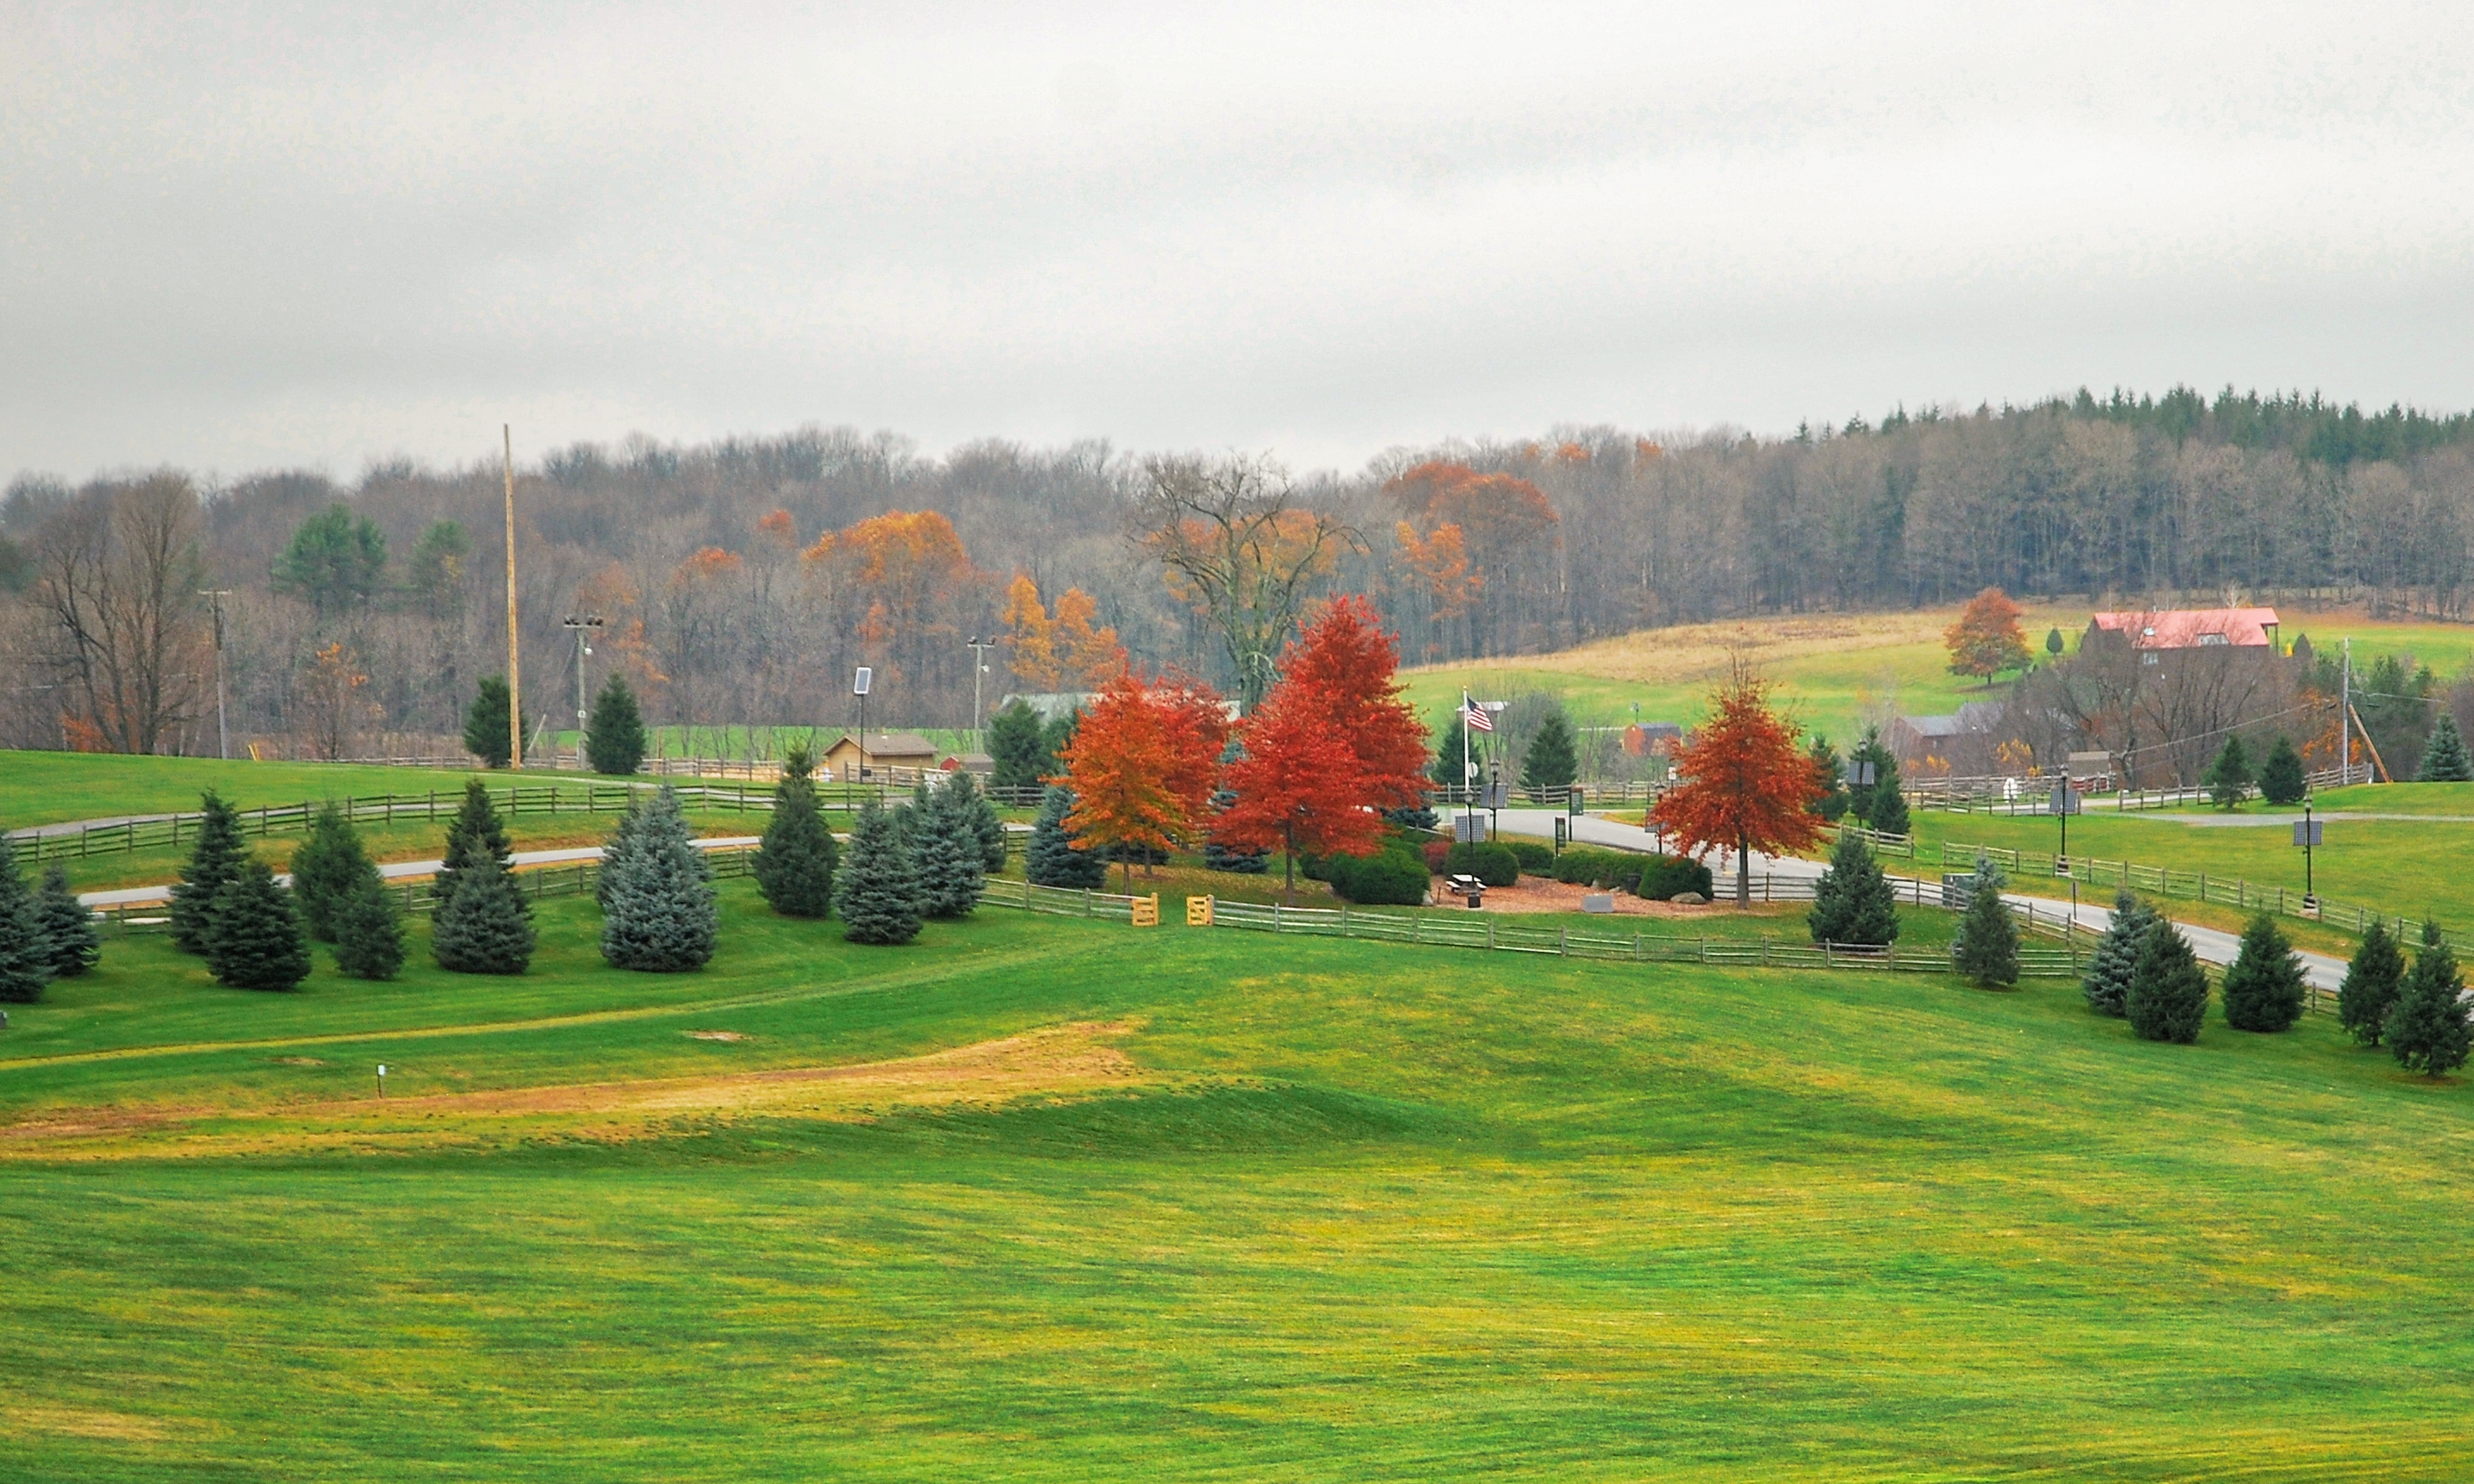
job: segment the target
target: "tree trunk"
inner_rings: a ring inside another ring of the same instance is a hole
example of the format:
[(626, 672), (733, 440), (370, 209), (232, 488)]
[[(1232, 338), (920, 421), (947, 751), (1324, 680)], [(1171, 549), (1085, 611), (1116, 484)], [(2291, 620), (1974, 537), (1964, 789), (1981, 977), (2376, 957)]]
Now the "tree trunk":
[(1284, 895), (1288, 905), (1295, 905), (1295, 868), (1294, 821), (1286, 821), (1284, 825)]
[(1749, 846), (1747, 838), (1739, 837), (1738, 845), (1738, 864), (1737, 904), (1740, 912), (1749, 909)]

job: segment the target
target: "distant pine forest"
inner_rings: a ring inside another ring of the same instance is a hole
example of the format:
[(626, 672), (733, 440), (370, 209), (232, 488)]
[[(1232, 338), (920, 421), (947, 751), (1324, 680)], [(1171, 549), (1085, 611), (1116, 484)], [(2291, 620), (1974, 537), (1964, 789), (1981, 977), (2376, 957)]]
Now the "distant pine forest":
[[(1264, 624), (1333, 592), (1364, 593), (1398, 631), (1408, 663), (1536, 652), (1644, 627), (1754, 615), (1937, 606), (1995, 585), (2022, 597), (2081, 596), (2111, 602), (2341, 600), (2430, 619), (2465, 620), (2474, 545), (2474, 415), (2176, 387), (2161, 396), (2081, 392), (2025, 406), (1929, 407), (1763, 437), (1727, 426), (1680, 434), (1569, 426), (1534, 440), (1394, 449), (1353, 474), (1290, 472), (1266, 453), (1148, 454), (1095, 441), (1040, 449), (991, 439), (930, 455), (900, 435), (824, 426), (701, 444), (576, 444), (517, 468), (519, 596), (527, 712), (571, 718), (577, 656), (566, 618), (601, 618), (589, 677), (628, 676), (654, 722), (688, 725), (843, 723), (851, 666), (872, 664), (884, 678), (870, 724), (967, 725), (974, 695), (1081, 687), (1124, 654), (1245, 693), (1278, 645)], [(213, 751), (218, 641), (228, 731), (295, 755), (378, 755), (456, 734), (477, 680), (504, 669), (502, 474), (496, 462), (442, 469), (376, 462), (355, 481), (278, 470), (214, 483), (173, 469), (71, 478), (20, 473), (0, 514), (0, 743), (146, 752)], [(1230, 589), (1279, 590), (1247, 610), (1188, 557), (1217, 540)], [(973, 638), (995, 644), (975, 692)]]

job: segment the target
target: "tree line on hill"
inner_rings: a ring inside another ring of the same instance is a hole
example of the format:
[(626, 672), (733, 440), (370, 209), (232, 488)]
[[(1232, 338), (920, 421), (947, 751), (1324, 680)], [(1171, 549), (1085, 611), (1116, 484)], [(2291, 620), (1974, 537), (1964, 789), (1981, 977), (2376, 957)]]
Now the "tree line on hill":
[[(604, 618), (593, 665), (626, 677), (656, 725), (846, 724), (851, 667), (877, 667), (881, 718), (912, 725), (969, 725), (977, 637), (998, 640), (998, 693), (1094, 690), (1125, 652), (1200, 677), (1253, 708), (1291, 620), (1326, 593), (1358, 592), (1404, 637), (1410, 660), (1525, 653), (1661, 623), (1775, 613), (1938, 604), (1993, 584), (2023, 594), (2351, 596), (2403, 611), (2462, 617), (2474, 541), (2474, 419), (2179, 388), (2160, 398), (2082, 395), (2025, 406), (1934, 409), (1760, 439), (1730, 428), (1654, 438), (1610, 427), (1561, 428), (1543, 439), (1393, 450), (1354, 474), (1293, 477), (1266, 457), (1131, 455), (1096, 442), (1042, 450), (985, 441), (930, 458), (897, 437), (834, 428), (677, 448), (643, 439), (556, 450), (519, 474), (519, 586), (530, 714), (564, 715), (578, 657), (563, 618)], [(218, 639), (233, 732), (328, 755), (452, 736), (477, 678), (504, 671), (497, 465), (436, 471), (390, 461), (347, 485), (316, 474), (276, 471), (211, 485), (174, 470), (69, 482), (21, 474), (0, 507), (0, 740), (12, 744), (198, 753), (211, 742)]]

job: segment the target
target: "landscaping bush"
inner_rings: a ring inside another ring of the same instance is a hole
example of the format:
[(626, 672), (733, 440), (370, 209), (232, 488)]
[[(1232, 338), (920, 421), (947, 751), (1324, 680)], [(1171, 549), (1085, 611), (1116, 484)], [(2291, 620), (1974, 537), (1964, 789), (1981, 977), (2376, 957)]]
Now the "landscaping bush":
[(1423, 842), (1419, 848), (1422, 860), (1430, 874), (1440, 874), (1445, 871), (1449, 856), (1454, 846), (1451, 840), (1436, 839)]
[(1342, 900), (1360, 905), (1387, 905), (1413, 906), (1422, 904), (1431, 878), (1420, 860), (1388, 848), (1369, 857), (1334, 856), (1326, 862), (1331, 887)]
[(1512, 839), (1495, 842), (1512, 852), (1521, 871), (1535, 875), (1551, 875), (1556, 862), (1556, 853), (1551, 845), (1527, 839)]
[(1566, 849), (1555, 863), (1553, 873), (1558, 882), (1600, 888), (1627, 885), (1637, 877), (1639, 857), (1629, 853), (1596, 848), (1578, 847)]
[(1502, 843), (1489, 842), (1453, 843), (1446, 854), (1445, 873), (1476, 875), (1488, 887), (1510, 887), (1517, 883), (1521, 870), (1520, 860), (1514, 850)]
[(1652, 855), (1640, 870), (1634, 893), (1647, 900), (1666, 901), (1686, 892), (1698, 893), (1706, 900), (1711, 897), (1714, 888), (1712, 873), (1708, 865), (1695, 860), (1665, 855)]

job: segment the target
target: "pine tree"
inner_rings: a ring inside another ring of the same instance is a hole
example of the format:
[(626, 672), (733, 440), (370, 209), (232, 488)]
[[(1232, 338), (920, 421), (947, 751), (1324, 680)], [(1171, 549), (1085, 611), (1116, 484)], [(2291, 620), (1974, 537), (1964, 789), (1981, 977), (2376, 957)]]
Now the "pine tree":
[(467, 714), (463, 739), (467, 749), (491, 768), (508, 767), (512, 750), (509, 723), (510, 698), (508, 684), (503, 676), (484, 676), (477, 682), (475, 696)]
[(643, 800), (641, 795), (632, 796), (601, 848), (602, 852), (595, 873), (595, 903), (605, 914), (609, 912), (618, 877), (612, 868), (613, 863), (632, 858), (634, 836), (641, 823)]
[(1008, 855), (1007, 836), (1003, 822), (990, 799), (981, 789), (973, 775), (958, 769), (949, 775), (947, 786), (955, 806), (963, 818), (979, 847), (982, 875), (994, 875), (1003, 871)]
[[(1206, 836), (1202, 856), (1206, 869), (1236, 874), (1263, 874), (1268, 870), (1269, 851), (1237, 849), (1225, 844), (1216, 835)], [(1212, 801), (1215, 814), (1225, 811), (1236, 802), (1237, 796), (1233, 791), (1224, 789), (1215, 793)]]
[(680, 972), (700, 968), (712, 959), (717, 939), (717, 909), (710, 867), (694, 845), (675, 791), (665, 783), (642, 811), (624, 844), (604, 854), (601, 875), (608, 888), (601, 942), (603, 958), (615, 967), (650, 972)]
[(2385, 1037), (2398, 1064), (2438, 1078), (2464, 1064), (2474, 1044), (2474, 1028), (2470, 1028), (2458, 965), (2436, 922), (2424, 923), (2422, 948), (2385, 1026)]
[(2231, 810), (2244, 799), (2253, 780), (2247, 755), (2239, 736), (2228, 736), (2224, 745), (2200, 781), (2208, 790), (2212, 800), (2219, 809)]
[(2308, 784), (2301, 758), (2289, 738), (2280, 733), (2261, 766), (2258, 782), (2263, 796), (2271, 803), (2281, 806), (2289, 806), (2302, 801), (2308, 792)]
[[(46, 869), (40, 887), (37, 910), (48, 943), (55, 976), (67, 979), (82, 975), (101, 959), (101, 936), (94, 925), (94, 912), (79, 900), (61, 865), (56, 862)], [(0, 870), (13, 870), (4, 854), (0, 854)]]
[(585, 742), (588, 763), (594, 773), (615, 776), (633, 776), (646, 752), (646, 734), (636, 695), (620, 675), (612, 673), (595, 697)]
[(1569, 787), (1577, 777), (1576, 741), (1569, 721), (1559, 708), (1546, 716), (1524, 753), (1519, 783), (1533, 799)]
[(196, 954), (206, 953), (215, 897), (233, 877), (247, 852), (235, 811), (221, 800), (215, 790), (207, 790), (202, 797), (202, 815), (190, 860), (181, 872), (181, 882), (171, 892), (169, 911), (170, 931), (174, 945), (182, 951)]
[(2244, 930), (2237, 959), (2225, 973), (2219, 988), (2226, 1024), (2238, 1030), (2278, 1034), (2291, 1028), (2303, 1012), (2307, 989), (2301, 962), (2272, 918), (2264, 912), (2254, 915)]
[(786, 752), (782, 778), (777, 785), (771, 815), (752, 865), (759, 890), (777, 914), (811, 919), (826, 917), (831, 908), (832, 884), (838, 849), (817, 808), (813, 780), (813, 760), (805, 743), (793, 743)]
[(1457, 710), (1437, 742), (1429, 775), (1435, 783), (1446, 789), (1456, 790), (1467, 787), (1472, 781), (1465, 768), (1480, 761), (1481, 749), (1471, 744), (1467, 733), (1465, 714)]
[(2338, 1014), (2340, 1024), (2359, 1044), (2368, 1047), (2380, 1044), (2389, 1014), (2401, 993), (2407, 969), (2401, 948), (2380, 918), (2373, 918), (2350, 962), (2339, 992)]
[(349, 977), (374, 981), (392, 980), (401, 968), (405, 955), (403, 929), (395, 898), (374, 868), (364, 875), (334, 912), (335, 953), (338, 968)]
[(2442, 708), (2428, 738), (2415, 781), (2452, 783), (2474, 782), (2474, 758), (2469, 758), (2466, 743), (2453, 714)]
[(852, 836), (848, 856), (837, 876), (835, 908), (844, 926), (845, 940), (862, 944), (896, 945), (911, 941), (922, 928), (917, 907), (918, 886), (893, 816), (871, 798), (862, 805)]
[(40, 903), (16, 869), (13, 848), (4, 834), (0, 834), (0, 1002), (35, 1003), (56, 972), (53, 943), (45, 928)]
[(2195, 1042), (2202, 1026), (2209, 990), (2206, 977), (2190, 946), (2172, 923), (2160, 917), (2150, 929), (2133, 974), (2125, 1005), (2125, 1012), (2138, 1038), (2186, 1044)]
[(1904, 837), (1911, 833), (1911, 821), (1896, 763), (1892, 760), (1882, 766), (1882, 775), (1887, 781), (1875, 787), (1870, 827), (1882, 836)]
[(514, 879), (496, 855), (484, 849), (475, 852), (451, 895), (443, 899), (432, 914), (432, 955), (440, 966), (452, 972), (517, 976), (525, 972), (537, 942), (528, 909)]
[(2124, 1016), (2131, 981), (2147, 937), (2159, 915), (2126, 888), (2118, 893), (2112, 920), (2094, 951), (2082, 985), (2083, 994), (2090, 1007), (2100, 1013), (2117, 1018)]
[(910, 841), (922, 915), (945, 920), (966, 915), (976, 907), (983, 875), (982, 847), (965, 804), (956, 796), (951, 786), (934, 787), (923, 783), (910, 813), (913, 815)]
[(1894, 895), (1875, 855), (1853, 830), (1840, 833), (1829, 867), (1815, 887), (1815, 905), (1807, 919), (1813, 941), (1824, 943), (1886, 946), (1895, 941), (1900, 930)]
[(1026, 872), (1032, 885), (1071, 888), (1093, 889), (1104, 885), (1108, 864), (1102, 852), (1073, 849), (1074, 838), (1064, 823), (1074, 802), (1071, 791), (1054, 785), (1047, 791), (1026, 853)]
[(442, 911), (482, 855), (494, 860), (502, 874), (513, 870), (508, 837), (483, 784), (477, 779), (469, 780), (463, 802), (448, 832), (442, 867), (436, 874), (432, 897)]
[(1988, 859), (1980, 858), (1968, 889), (1969, 897), (1953, 949), (1954, 972), (1979, 987), (2013, 986), (2019, 980), (2017, 923), (2001, 895), (2005, 879)]
[(217, 894), (206, 949), (207, 967), (217, 981), (230, 987), (270, 991), (289, 991), (310, 973), (311, 960), (307, 937), (288, 892), (277, 885), (267, 864), (253, 854), (247, 857)]
[(1821, 795), (1811, 806), (1813, 812), (1825, 820), (1835, 823), (1848, 815), (1852, 801), (1845, 785), (1845, 765), (1826, 736), (1815, 734), (1807, 753)]
[(992, 765), (992, 786), (1002, 790), (1039, 789), (1048, 775), (1055, 771), (1055, 762), (1046, 742), (1038, 713), (1027, 702), (1017, 697), (994, 715), (989, 727), (989, 747)]
[(302, 846), (293, 855), (291, 863), (292, 893), (303, 920), (313, 940), (335, 941), (334, 917), (355, 889), (371, 864), (354, 829), (340, 807), (330, 801), (319, 811)]

